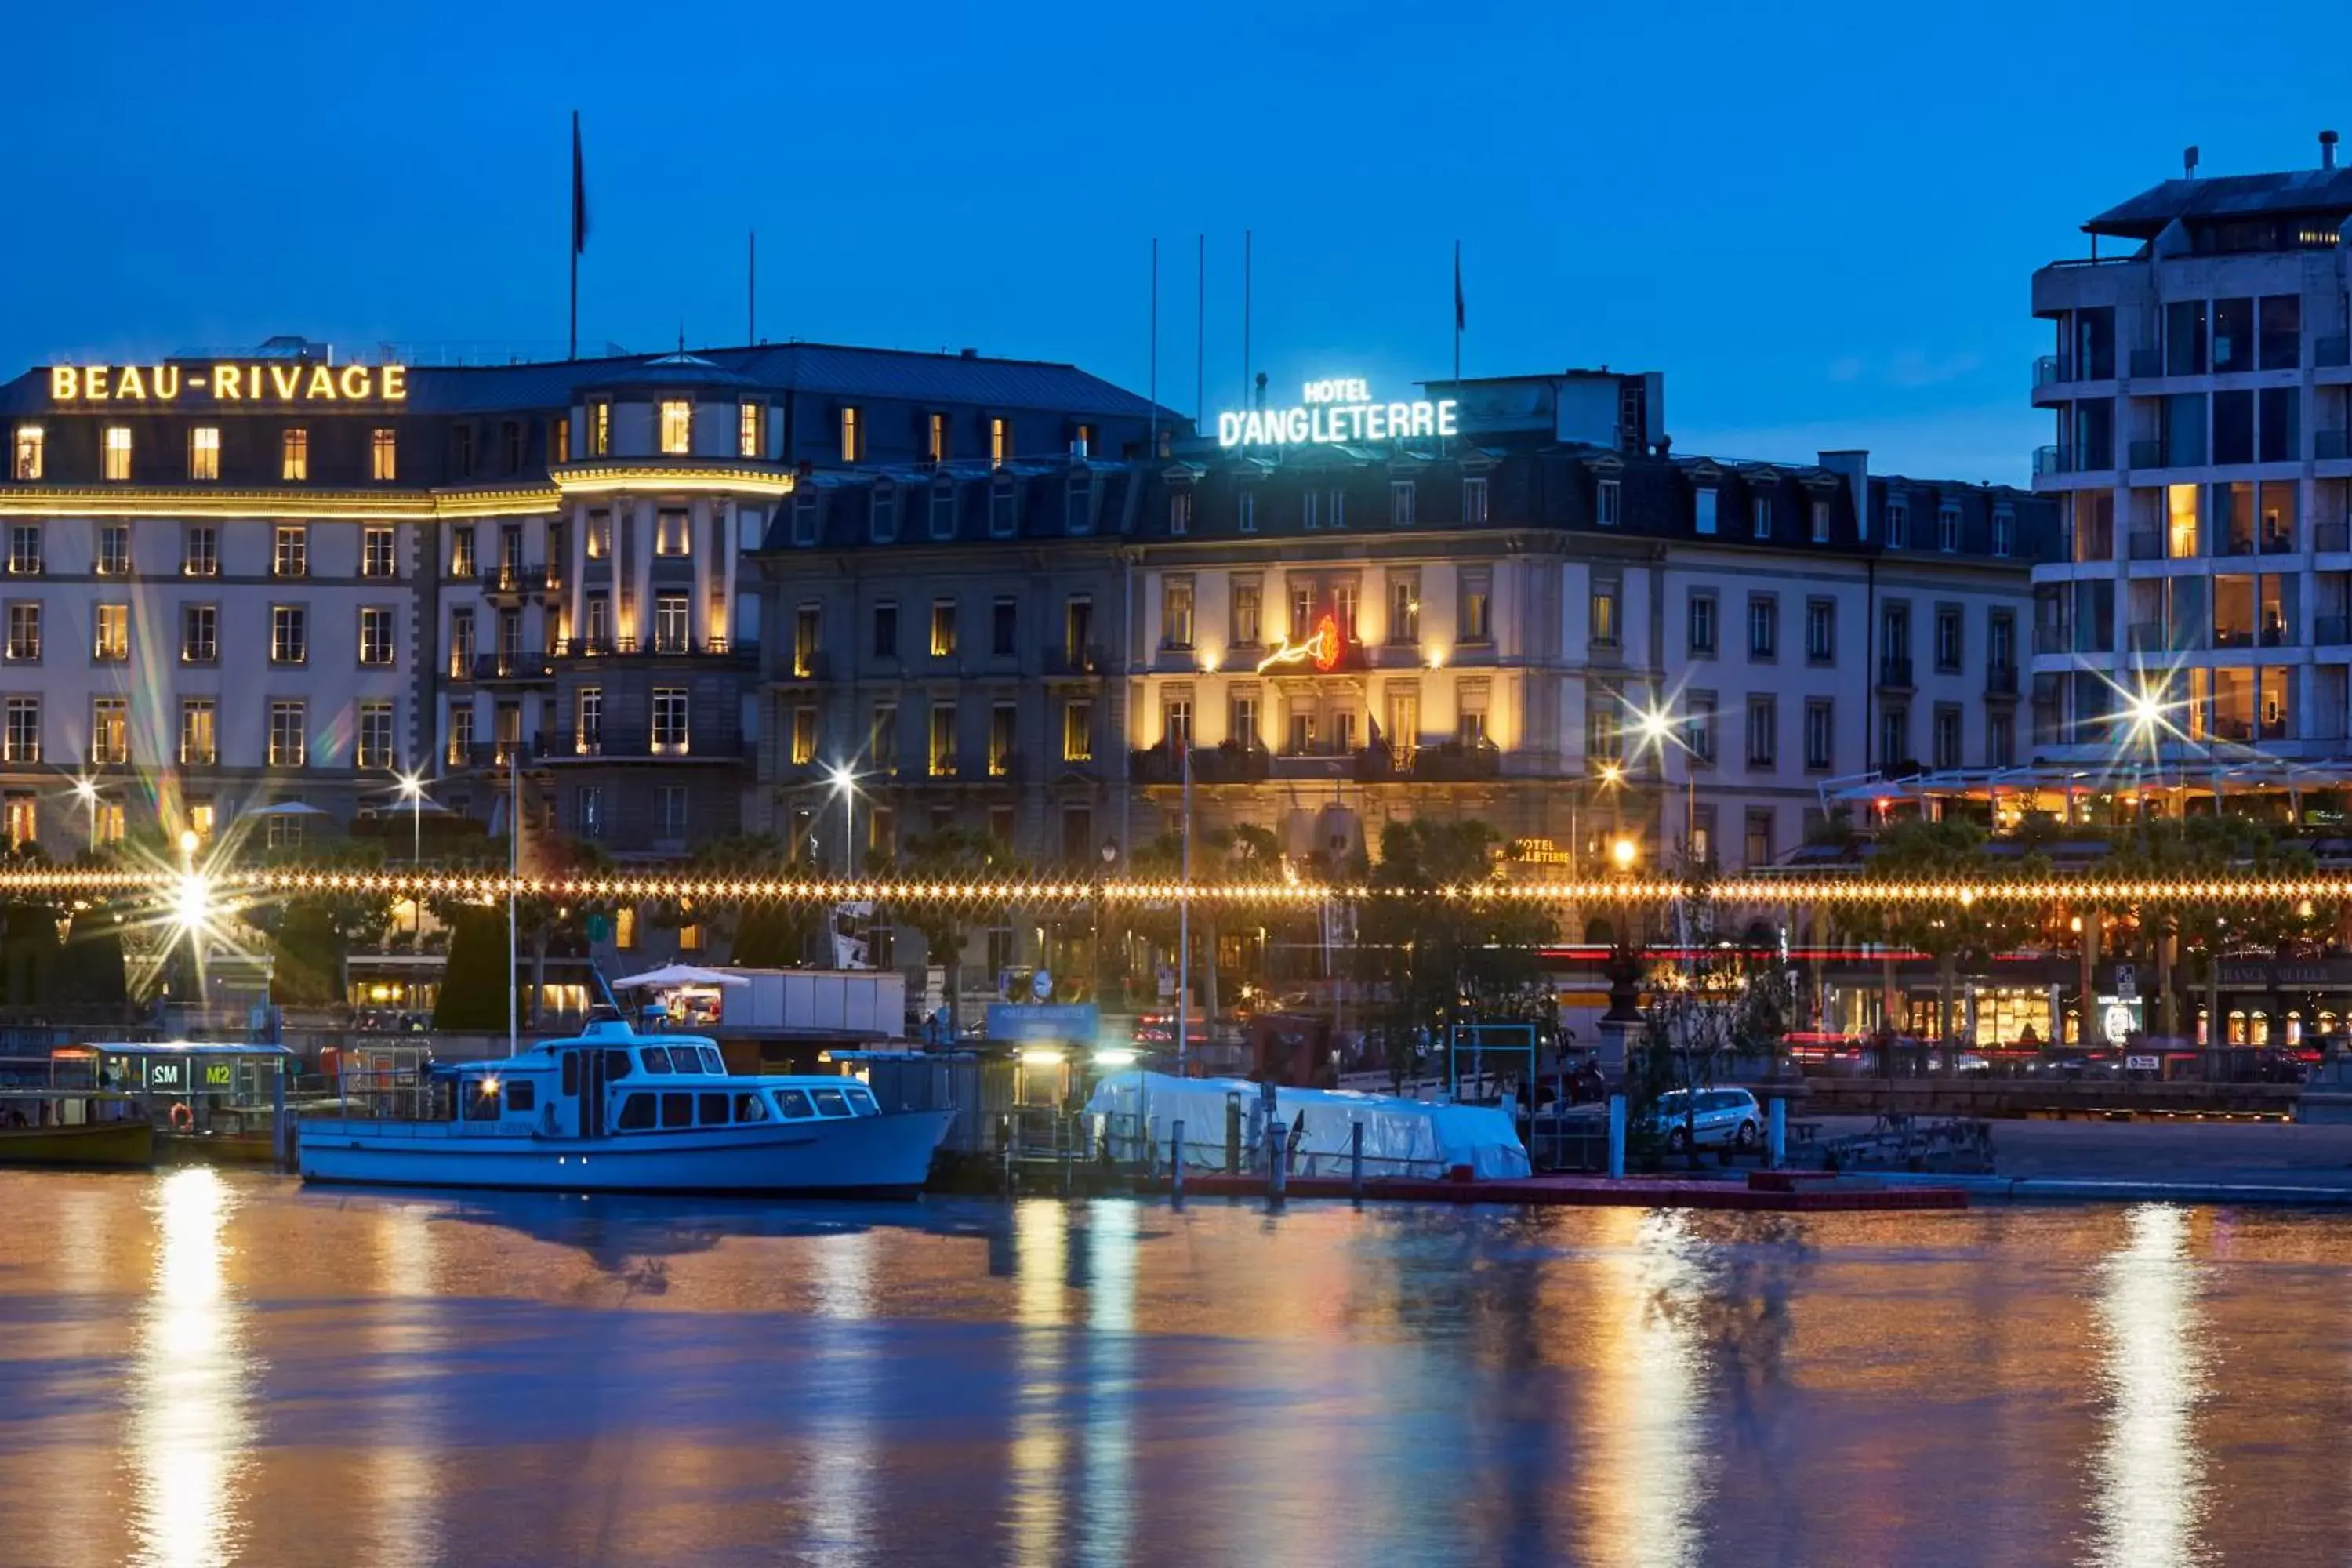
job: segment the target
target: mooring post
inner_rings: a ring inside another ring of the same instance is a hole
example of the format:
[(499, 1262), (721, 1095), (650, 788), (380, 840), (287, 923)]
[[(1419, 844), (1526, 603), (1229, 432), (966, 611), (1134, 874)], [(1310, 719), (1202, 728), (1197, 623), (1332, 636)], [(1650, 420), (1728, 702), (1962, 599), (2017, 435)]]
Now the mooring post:
[(1066, 1116), (1057, 1120), (1057, 1142), (1060, 1195), (1066, 1198), (1072, 1194), (1074, 1145), (1076, 1141), (1077, 1130), (1075, 1119)]
[(288, 1112), (286, 1058), (280, 1058), (274, 1062), (271, 1093), (273, 1137), (278, 1160), (282, 1169), (292, 1170), (296, 1164), (293, 1131)]
[(1350, 1190), (1352, 1197), (1360, 1201), (1364, 1194), (1363, 1153), (1363, 1124), (1360, 1120), (1351, 1123), (1350, 1133)]
[(1786, 1098), (1782, 1095), (1774, 1095), (1769, 1101), (1768, 1116), (1768, 1164), (1769, 1169), (1780, 1170), (1786, 1162)]
[(1015, 1158), (1013, 1138), (1013, 1121), (1009, 1112), (1000, 1116), (999, 1129), (1002, 1161), (1002, 1188), (1003, 1195), (1010, 1199), (1013, 1192)]
[(1622, 1092), (1610, 1095), (1608, 1101), (1608, 1173), (1612, 1179), (1621, 1179), (1625, 1175), (1626, 1139), (1626, 1100)]
[(1269, 1161), (1267, 1197), (1270, 1204), (1278, 1205), (1284, 1201), (1286, 1181), (1286, 1170), (1289, 1147), (1288, 1129), (1276, 1119), (1268, 1122), (1265, 1142)]
[(1183, 1152), (1184, 1121), (1180, 1118), (1173, 1121), (1171, 1127), (1171, 1198), (1176, 1205), (1181, 1206), (1184, 1192), (1184, 1155)]

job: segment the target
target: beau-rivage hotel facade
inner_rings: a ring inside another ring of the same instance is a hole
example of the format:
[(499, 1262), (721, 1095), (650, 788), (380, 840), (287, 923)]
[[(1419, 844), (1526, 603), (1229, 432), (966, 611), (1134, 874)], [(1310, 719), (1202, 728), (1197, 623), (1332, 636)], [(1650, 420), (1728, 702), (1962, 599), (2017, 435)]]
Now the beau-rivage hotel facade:
[[(1098, 868), (1173, 826), (1189, 751), (1195, 826), (1263, 825), (1300, 858), (1374, 848), (1383, 822), (1426, 815), (1486, 819), (1538, 858), (1578, 860), (1619, 830), (1734, 867), (1785, 855), (1833, 782), (1876, 768), (2003, 766), (2021, 759), (2014, 710), (2031, 565), (2053, 551), (2051, 503), (2002, 488), (1870, 475), (1861, 452), (1789, 463), (1693, 457), (1670, 449), (1660, 377), (1584, 372), (1432, 385), (1410, 404), (1370, 404), (1213, 432), (1066, 364), (799, 344), (479, 368), (342, 363), (317, 345), (285, 340), (250, 355), (37, 370), (4, 387), (6, 645), (0, 668), (0, 780), (9, 836), (63, 853), (143, 821), (217, 832), (237, 813), (295, 801), (339, 817), (397, 808), (396, 775), (422, 772), (438, 805), (494, 817), (512, 766), (533, 817), (628, 857), (677, 857), (724, 833), (771, 831), (831, 867), (895, 851), (908, 834), (961, 825), (1035, 863)], [(1677, 744), (1642, 747), (1633, 718), (1670, 711)], [(858, 775), (852, 809), (833, 785), (836, 767)]]

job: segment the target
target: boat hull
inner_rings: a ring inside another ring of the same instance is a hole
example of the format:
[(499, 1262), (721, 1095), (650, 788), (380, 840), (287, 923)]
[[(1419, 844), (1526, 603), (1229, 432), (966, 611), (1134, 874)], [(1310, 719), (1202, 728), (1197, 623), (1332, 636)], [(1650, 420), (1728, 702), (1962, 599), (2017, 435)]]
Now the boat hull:
[(154, 1163), (154, 1137), (152, 1125), (142, 1120), (24, 1128), (0, 1128), (0, 1165), (145, 1167)]
[(930, 1110), (727, 1129), (582, 1139), (468, 1131), (467, 1123), (308, 1122), (299, 1128), (299, 1167), (305, 1181), (327, 1184), (568, 1192), (738, 1194), (908, 1194), (920, 1190), (953, 1112)]

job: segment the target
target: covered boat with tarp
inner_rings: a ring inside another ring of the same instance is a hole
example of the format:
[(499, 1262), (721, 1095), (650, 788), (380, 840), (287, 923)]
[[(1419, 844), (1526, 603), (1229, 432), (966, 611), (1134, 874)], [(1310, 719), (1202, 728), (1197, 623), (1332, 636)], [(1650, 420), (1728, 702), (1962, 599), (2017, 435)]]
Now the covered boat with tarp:
[[(1530, 1161), (1511, 1116), (1499, 1108), (1429, 1102), (1361, 1092), (1275, 1087), (1273, 1115), (1293, 1137), (1289, 1172), (1303, 1175), (1344, 1175), (1350, 1173), (1356, 1126), (1361, 1125), (1364, 1173), (1372, 1177), (1444, 1179), (1465, 1168), (1475, 1180), (1506, 1179), (1530, 1175)], [(1194, 1079), (1136, 1070), (1115, 1073), (1098, 1081), (1085, 1109), (1102, 1120), (1102, 1136), (1114, 1161), (1155, 1164), (1174, 1155), (1195, 1171), (1256, 1167), (1267, 1131), (1264, 1085), (1239, 1079)], [(1178, 1121), (1184, 1124), (1181, 1149), (1171, 1143)]]

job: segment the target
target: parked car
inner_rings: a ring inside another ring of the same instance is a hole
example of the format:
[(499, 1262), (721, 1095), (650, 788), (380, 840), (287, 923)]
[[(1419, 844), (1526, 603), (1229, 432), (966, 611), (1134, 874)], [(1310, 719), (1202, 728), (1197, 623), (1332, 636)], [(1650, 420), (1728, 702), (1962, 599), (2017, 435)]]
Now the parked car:
[(1664, 1134), (1669, 1151), (1682, 1152), (1695, 1134), (1698, 1147), (1731, 1145), (1744, 1150), (1757, 1147), (1763, 1135), (1764, 1115), (1754, 1095), (1746, 1089), (1712, 1089), (1697, 1090), (1672, 1090), (1660, 1095), (1648, 1118), (1652, 1126)]

